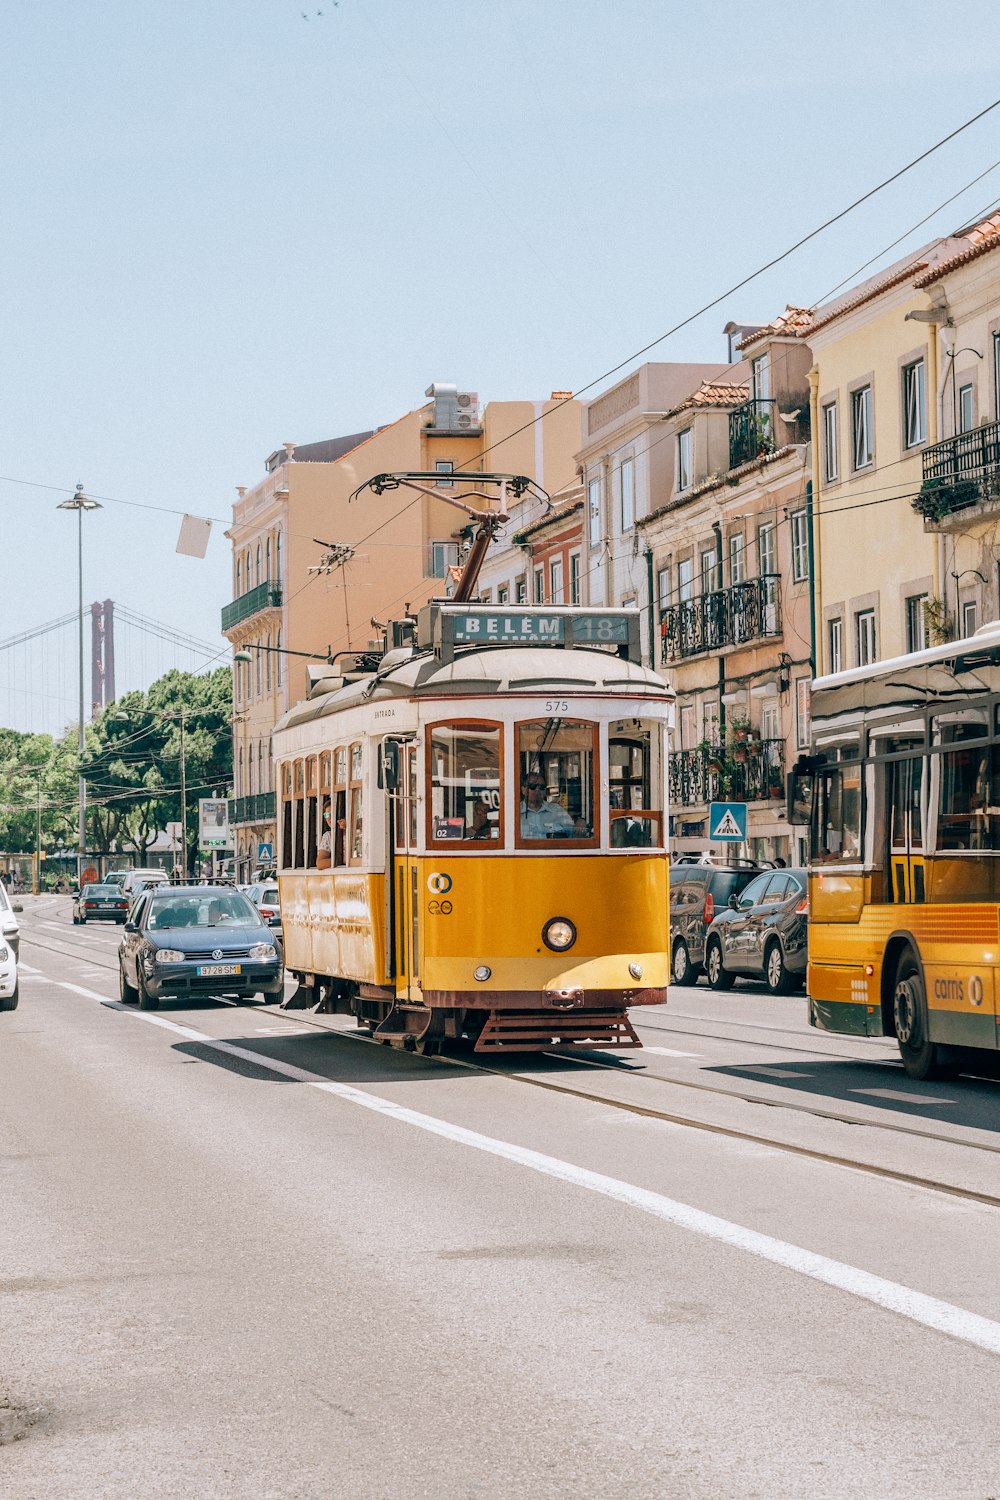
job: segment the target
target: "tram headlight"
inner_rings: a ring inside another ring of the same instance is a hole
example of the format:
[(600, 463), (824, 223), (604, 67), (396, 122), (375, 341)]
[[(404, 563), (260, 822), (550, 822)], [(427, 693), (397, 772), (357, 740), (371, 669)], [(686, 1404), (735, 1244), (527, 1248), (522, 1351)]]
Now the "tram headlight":
[(567, 917), (556, 917), (548, 921), (543, 929), (542, 934), (543, 941), (547, 947), (556, 952), (563, 952), (572, 947), (576, 940), (577, 934), (575, 926)]
[(634, 961), (629, 963), (628, 968), (629, 973), (632, 978), (637, 981), (642, 979), (643, 975), (643, 971), (641, 965)]
[(492, 971), (490, 967), (486, 965), (481, 965), (475, 968), (473, 978), (479, 982), (485, 982), (490, 979)]

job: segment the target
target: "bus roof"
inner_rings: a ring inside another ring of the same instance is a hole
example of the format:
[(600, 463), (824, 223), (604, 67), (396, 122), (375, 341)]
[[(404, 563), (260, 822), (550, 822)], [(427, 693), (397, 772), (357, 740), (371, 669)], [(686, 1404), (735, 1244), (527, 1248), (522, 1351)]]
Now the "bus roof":
[(995, 652), (1000, 652), (1000, 622), (991, 622), (981, 627), (973, 636), (926, 648), (920, 651), (876, 662), (869, 665), (823, 676), (814, 680), (811, 685), (813, 692), (827, 691), (851, 684), (874, 681), (884, 677), (897, 677), (913, 669), (947, 662), (962, 657), (986, 659)]

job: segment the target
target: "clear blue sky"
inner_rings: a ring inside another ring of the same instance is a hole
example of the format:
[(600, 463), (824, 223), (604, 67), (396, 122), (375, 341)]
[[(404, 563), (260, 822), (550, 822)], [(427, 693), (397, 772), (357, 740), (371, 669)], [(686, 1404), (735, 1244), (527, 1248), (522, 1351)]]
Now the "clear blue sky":
[[(431, 380), (454, 381), (493, 399), (545, 396), (552, 388), (579, 388), (774, 254), (999, 95), (1000, 10), (975, 0), (953, 15), (938, 4), (841, 0), (835, 5), (575, 1), (473, 0), (447, 5), (398, 0), (100, 0), (52, 0), (6, 10), (2, 149), (7, 209), (2, 247), (3, 409), (0, 474), (226, 518), (235, 484), (256, 482), (266, 453), (286, 439), (306, 442), (387, 422), (418, 403)], [(659, 348), (651, 358), (722, 359), (725, 321), (765, 319), (789, 302), (813, 303), (1000, 155), (1000, 110), (792, 259)], [(206, 562), (175, 556), (177, 518), (112, 504), (87, 521), (86, 597), (109, 597), (213, 641), (229, 586), (228, 547), (217, 525)], [(53, 511), (61, 495), (1, 482), (8, 635), (74, 607), (74, 521)], [(955, 227), (1000, 198), (1000, 169), (884, 258)]]

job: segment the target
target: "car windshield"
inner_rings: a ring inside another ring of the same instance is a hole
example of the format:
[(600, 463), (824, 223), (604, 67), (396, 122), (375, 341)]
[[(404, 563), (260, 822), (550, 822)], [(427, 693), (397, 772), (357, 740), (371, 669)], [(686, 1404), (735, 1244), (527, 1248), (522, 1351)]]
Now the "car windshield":
[(158, 931), (168, 929), (261, 926), (261, 918), (253, 906), (239, 892), (220, 892), (208, 894), (190, 894), (174, 893), (151, 899), (147, 926)]
[(109, 895), (120, 896), (120, 891), (117, 885), (111, 884), (103, 883), (84, 887), (84, 894), (89, 895), (98, 895), (102, 896)]
[(265, 905), (276, 906), (279, 902), (279, 892), (277, 887), (265, 889), (262, 893), (261, 898), (261, 903)]

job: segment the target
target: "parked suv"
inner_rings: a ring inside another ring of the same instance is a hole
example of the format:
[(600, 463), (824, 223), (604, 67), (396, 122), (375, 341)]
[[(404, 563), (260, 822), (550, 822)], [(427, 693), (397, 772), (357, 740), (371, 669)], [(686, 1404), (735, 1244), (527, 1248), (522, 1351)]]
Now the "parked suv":
[(732, 895), (739, 893), (759, 871), (760, 867), (752, 861), (733, 861), (725, 863), (677, 863), (670, 867), (671, 974), (673, 983), (683, 985), (695, 983), (704, 966), (706, 933), (717, 911), (726, 907)]
[(705, 965), (710, 986), (718, 990), (729, 990), (738, 976), (763, 979), (773, 994), (786, 994), (804, 981), (807, 961), (807, 879), (806, 870), (781, 868), (762, 872), (731, 897), (729, 906), (717, 913), (707, 934)]

